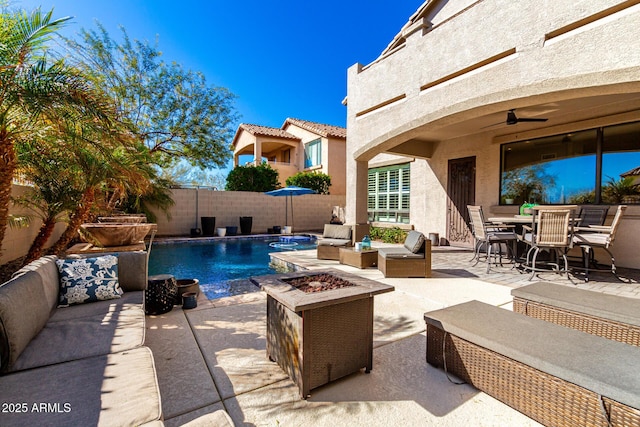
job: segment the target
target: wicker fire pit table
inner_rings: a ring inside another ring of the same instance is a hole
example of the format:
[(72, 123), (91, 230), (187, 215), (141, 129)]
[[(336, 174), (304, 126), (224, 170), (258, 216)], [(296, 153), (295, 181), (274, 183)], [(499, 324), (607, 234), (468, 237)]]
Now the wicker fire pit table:
[(378, 294), (394, 291), (394, 287), (337, 270), (322, 270), (253, 277), (252, 281), (260, 286), (267, 294), (267, 356), (281, 367), (298, 386), (302, 398), (306, 400), (311, 390), (364, 368), (367, 373), (372, 370), (373, 350), (373, 297)]

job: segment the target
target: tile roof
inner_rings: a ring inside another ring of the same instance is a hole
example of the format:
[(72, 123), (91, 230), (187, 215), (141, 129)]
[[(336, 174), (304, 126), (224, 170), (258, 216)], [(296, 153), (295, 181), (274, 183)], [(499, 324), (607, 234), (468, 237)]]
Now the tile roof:
[(293, 118), (287, 118), (284, 123), (282, 127), (283, 129), (288, 124), (292, 124), (325, 137), (329, 137), (346, 139), (347, 133), (346, 128), (337, 126), (324, 124)]
[(621, 174), (620, 175), (621, 177), (634, 176), (639, 176), (640, 174), (640, 167), (637, 167)]
[(245, 124), (243, 123), (239, 125), (238, 130), (234, 138), (233, 145), (235, 145), (236, 141), (241, 129), (255, 136), (263, 136), (274, 137), (298, 141), (302, 140), (300, 138), (294, 135), (279, 128), (275, 128), (271, 127), (252, 124)]

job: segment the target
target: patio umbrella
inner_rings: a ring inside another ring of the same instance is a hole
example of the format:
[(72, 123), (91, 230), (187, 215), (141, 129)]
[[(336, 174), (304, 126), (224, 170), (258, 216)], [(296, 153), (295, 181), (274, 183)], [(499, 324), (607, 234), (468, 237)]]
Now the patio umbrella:
[(293, 228), (293, 196), (296, 196), (308, 194), (315, 194), (314, 190), (307, 188), (292, 186), (287, 187), (267, 192), (265, 194), (272, 196), (278, 197), (285, 196), (285, 226), (288, 226), (288, 198), (291, 198), (292, 224)]

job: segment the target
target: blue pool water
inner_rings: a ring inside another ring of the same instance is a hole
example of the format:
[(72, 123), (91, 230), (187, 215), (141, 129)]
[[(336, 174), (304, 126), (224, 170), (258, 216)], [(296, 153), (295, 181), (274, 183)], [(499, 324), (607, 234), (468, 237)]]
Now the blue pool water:
[(150, 254), (149, 265), (149, 275), (166, 274), (171, 274), (177, 279), (198, 278), (202, 290), (209, 299), (214, 299), (234, 295), (232, 281), (258, 275), (272, 274), (276, 271), (269, 266), (270, 260), (269, 253), (282, 251), (315, 249), (315, 242), (301, 239), (290, 240), (285, 238), (281, 241), (278, 237), (272, 238), (241, 238), (191, 241), (178, 243), (154, 243)]

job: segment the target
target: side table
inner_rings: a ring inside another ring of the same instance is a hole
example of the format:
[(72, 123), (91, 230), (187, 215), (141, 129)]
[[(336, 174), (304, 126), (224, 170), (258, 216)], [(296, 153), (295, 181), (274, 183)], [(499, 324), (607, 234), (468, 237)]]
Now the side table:
[(172, 310), (176, 296), (178, 292), (178, 287), (177, 282), (173, 275), (165, 274), (148, 277), (148, 285), (145, 294), (145, 313), (153, 315), (162, 314)]
[(378, 253), (377, 249), (371, 249), (359, 251), (356, 251), (352, 248), (339, 248), (339, 263), (348, 265), (362, 269), (369, 267), (373, 267), (377, 265), (377, 261)]

